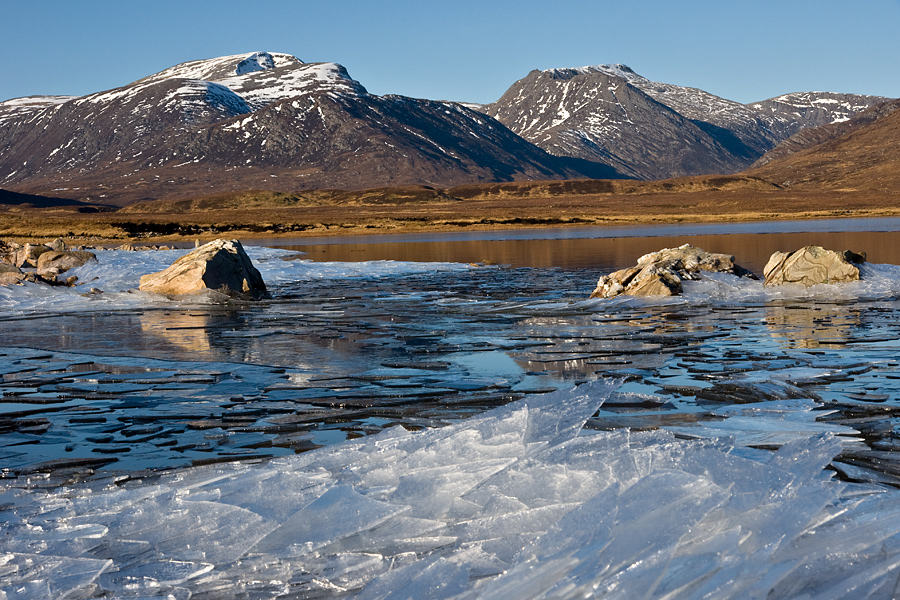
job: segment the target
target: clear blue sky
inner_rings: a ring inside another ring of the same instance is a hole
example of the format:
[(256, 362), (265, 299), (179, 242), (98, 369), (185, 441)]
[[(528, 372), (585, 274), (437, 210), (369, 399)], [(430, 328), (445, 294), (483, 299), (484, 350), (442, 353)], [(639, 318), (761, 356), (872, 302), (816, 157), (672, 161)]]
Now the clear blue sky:
[(616, 2), (600, 0), (455, 0), (451, 2), (392, 0), (269, 0), (255, 1), (156, 0), (149, 2), (126, 0), (0, 0), (0, 100), (35, 94), (84, 94), (120, 86), (183, 61), (261, 50), (291, 53), (308, 62), (339, 62), (372, 93), (489, 103), (530, 70), (622, 62), (652, 80), (696, 87), (733, 100), (749, 102), (793, 91), (822, 90), (900, 97), (900, 0), (621, 0)]

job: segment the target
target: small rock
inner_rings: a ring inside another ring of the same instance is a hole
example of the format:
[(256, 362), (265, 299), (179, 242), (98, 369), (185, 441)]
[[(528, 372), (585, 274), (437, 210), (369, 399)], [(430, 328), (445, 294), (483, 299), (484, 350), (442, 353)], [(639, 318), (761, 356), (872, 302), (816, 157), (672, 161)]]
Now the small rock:
[(46, 245), (49, 249), (59, 252), (63, 252), (69, 249), (65, 241), (61, 238), (57, 238)]
[(682, 281), (698, 279), (701, 272), (715, 272), (728, 273), (744, 277), (756, 278), (751, 272), (735, 264), (733, 255), (710, 253), (689, 244), (676, 248), (669, 248), (645, 255), (638, 259), (637, 266), (620, 270), (600, 278), (591, 298), (608, 298), (623, 294), (637, 296), (672, 296), (682, 293)]
[(26, 278), (26, 274), (18, 270), (14, 271), (4, 271), (0, 272), (0, 286), (9, 286), (19, 284)]
[(139, 290), (174, 296), (203, 293), (207, 291), (217, 291), (232, 297), (246, 299), (259, 299), (266, 296), (266, 287), (259, 272), (253, 265), (239, 241), (218, 239), (197, 248), (177, 260), (168, 268), (163, 271), (141, 276)]
[(854, 263), (859, 264), (865, 262), (865, 255), (849, 251), (839, 252), (825, 249), (820, 246), (807, 246), (792, 253), (784, 252), (776, 252), (771, 256), (764, 269), (765, 285), (801, 284), (806, 286), (854, 281), (860, 279), (860, 270)]

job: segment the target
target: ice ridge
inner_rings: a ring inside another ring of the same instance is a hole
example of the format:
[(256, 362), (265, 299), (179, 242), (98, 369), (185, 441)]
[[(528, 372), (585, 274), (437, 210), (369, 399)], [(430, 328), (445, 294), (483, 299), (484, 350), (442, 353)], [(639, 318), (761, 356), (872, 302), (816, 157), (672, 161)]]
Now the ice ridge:
[[(894, 598), (900, 563), (900, 494), (896, 491), (835, 481), (824, 469), (843, 444), (833, 431), (799, 432), (775, 453), (738, 447), (728, 438), (683, 440), (669, 432), (583, 431), (584, 424), (618, 385), (597, 380), (569, 390), (524, 399), (451, 426), (415, 432), (400, 428), (258, 465), (231, 464), (189, 469), (126, 485), (97, 482), (59, 490), (21, 489), (10, 482), (0, 489), (0, 589), (6, 598), (270, 598), (283, 597), (400, 598), (703, 598)], [(793, 400), (740, 408), (757, 412), (758, 420), (815, 422), (815, 402)], [(741, 415), (733, 408), (723, 422)]]

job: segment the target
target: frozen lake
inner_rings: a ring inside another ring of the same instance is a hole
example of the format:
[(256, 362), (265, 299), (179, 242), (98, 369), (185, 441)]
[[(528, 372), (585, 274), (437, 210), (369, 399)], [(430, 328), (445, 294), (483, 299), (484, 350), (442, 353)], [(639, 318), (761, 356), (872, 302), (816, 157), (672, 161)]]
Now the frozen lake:
[[(99, 262), (77, 271), (83, 285), (72, 289), (0, 288), (0, 455), (2, 459), (0, 588), (8, 598), (262, 598), (363, 597), (459, 598), (630, 597), (893, 597), (900, 570), (900, 466), (895, 430), (900, 402), (900, 258), (893, 224), (864, 232), (659, 231), (655, 238), (457, 239), (404, 240), (378, 244), (305, 242), (286, 249), (247, 247), (273, 298), (253, 305), (184, 304), (134, 291), (139, 275), (164, 268), (184, 252), (98, 252)], [(642, 253), (689, 241), (710, 251), (727, 251), (757, 273), (772, 249), (795, 249), (809, 241), (870, 252), (865, 282), (778, 290), (725, 275), (688, 283), (681, 299), (586, 300), (599, 274), (629, 265)]]

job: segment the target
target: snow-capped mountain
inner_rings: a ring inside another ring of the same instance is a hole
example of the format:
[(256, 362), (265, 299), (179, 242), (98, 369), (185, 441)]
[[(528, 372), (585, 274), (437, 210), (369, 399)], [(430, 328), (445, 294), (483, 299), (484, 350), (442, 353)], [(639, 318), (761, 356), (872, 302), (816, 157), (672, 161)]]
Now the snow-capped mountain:
[(882, 103), (875, 106), (846, 119), (841, 118), (817, 127), (811, 127), (803, 129), (786, 139), (754, 163), (751, 168), (757, 168), (786, 158), (793, 154), (837, 139), (873, 124), (900, 109), (900, 99)]
[(606, 166), (557, 158), (530, 144), (490, 118), (457, 104), (370, 94), (337, 63), (305, 63), (292, 55), (261, 52), (183, 63), (119, 88), (85, 96), (20, 99), (0, 103), (0, 187), (28, 192), (65, 194), (124, 202), (146, 198), (252, 188), (366, 187), (413, 183), (449, 184), (518, 179), (550, 179), (618, 175)]
[(371, 94), (336, 63), (306, 63), (289, 54), (257, 52), (182, 63), (118, 88), (81, 97), (46, 96), (15, 99), (0, 103), (0, 189), (122, 204), (141, 199), (182, 197), (245, 189), (359, 188), (414, 184), (449, 186), (465, 183), (539, 179), (627, 177), (657, 179), (681, 175), (734, 173), (746, 168), (779, 143), (808, 126), (843, 122), (886, 98), (818, 92), (796, 93), (745, 105), (697, 89), (650, 81), (622, 64), (535, 71), (513, 85), (496, 103), (482, 106)]
[(775, 118), (776, 122), (782, 125), (781, 133), (791, 135), (804, 128), (844, 122), (877, 104), (888, 101), (888, 98), (826, 92), (796, 92), (749, 104), (749, 107)]
[(719, 97), (699, 89), (651, 81), (639, 75), (625, 65), (600, 65), (571, 69), (535, 70), (509, 88), (499, 100), (482, 108), (485, 113), (495, 118), (526, 139), (553, 154), (606, 162), (626, 175), (642, 179), (658, 179), (675, 176), (717, 173), (732, 173), (744, 169), (781, 141), (803, 128), (846, 119), (855, 114), (887, 99), (879, 97), (815, 92), (793, 94), (746, 105)]

